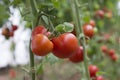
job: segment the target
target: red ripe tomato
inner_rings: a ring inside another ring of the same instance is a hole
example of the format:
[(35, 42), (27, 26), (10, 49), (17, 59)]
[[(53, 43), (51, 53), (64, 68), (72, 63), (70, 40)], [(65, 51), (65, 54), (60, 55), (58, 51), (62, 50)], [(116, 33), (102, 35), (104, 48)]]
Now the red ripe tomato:
[(12, 31), (14, 31), (18, 29), (18, 26), (16, 25), (12, 25)]
[(95, 27), (95, 25), (96, 25), (94, 20), (90, 20), (89, 24), (93, 27)]
[(102, 10), (98, 10), (97, 12), (96, 10), (95, 16), (98, 18), (104, 18), (104, 11)]
[(83, 47), (81, 46), (79, 47), (78, 48), (75, 53), (71, 56), (69, 58), (70, 61), (74, 63), (78, 63), (82, 61), (83, 61), (84, 57), (83, 52)]
[(101, 47), (102, 52), (107, 53), (108, 53), (108, 50), (107, 46), (103, 45)]
[(114, 54), (115, 55), (110, 56), (113, 61), (116, 61), (118, 58), (118, 56)]
[(102, 76), (97, 76), (95, 80), (104, 80), (104, 77)]
[(90, 77), (95, 77), (97, 72), (99, 71), (98, 67), (94, 65), (89, 65), (89, 69)]
[(32, 40), (31, 45), (32, 52), (36, 55), (40, 56), (44, 56), (48, 54), (48, 53), (52, 51), (53, 47), (53, 43), (44, 35), (42, 34), (38, 34), (34, 36)]
[(10, 69), (9, 72), (10, 79), (11, 78), (15, 78), (16, 76), (16, 71), (14, 69)]
[(115, 50), (114, 49), (110, 49), (108, 52), (109, 55), (111, 56), (115, 54)]
[(60, 58), (67, 58), (74, 54), (78, 47), (78, 41), (76, 37), (71, 33), (63, 33), (65, 34), (61, 34), (61, 35), (57, 37), (52, 39), (52, 41), (54, 45), (53, 51), (52, 51), (54, 55)]
[(94, 33), (94, 29), (91, 25), (87, 24), (86, 24), (83, 26), (83, 30), (84, 34), (90, 38), (93, 37)]
[(46, 34), (47, 30), (44, 26), (38, 26), (33, 29), (31, 39), (36, 35), (39, 34)]

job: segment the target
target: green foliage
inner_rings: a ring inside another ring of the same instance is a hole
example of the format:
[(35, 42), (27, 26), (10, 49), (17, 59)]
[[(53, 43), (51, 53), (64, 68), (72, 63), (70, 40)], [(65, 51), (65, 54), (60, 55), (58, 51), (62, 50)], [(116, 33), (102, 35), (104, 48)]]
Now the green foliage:
[(72, 32), (74, 28), (73, 24), (66, 22), (62, 23), (64, 24), (60, 24), (55, 27), (55, 31), (63, 33), (64, 32)]

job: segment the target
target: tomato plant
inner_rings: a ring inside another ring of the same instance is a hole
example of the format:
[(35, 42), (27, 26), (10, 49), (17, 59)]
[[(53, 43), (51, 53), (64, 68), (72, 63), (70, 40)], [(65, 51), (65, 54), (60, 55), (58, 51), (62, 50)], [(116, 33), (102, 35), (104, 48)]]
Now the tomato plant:
[[(83, 75), (79, 78), (82, 80), (90, 80), (90, 76), (92, 80), (103, 80), (102, 76), (98, 76), (100, 73), (100, 75), (104, 75), (107, 80), (111, 79), (112, 80), (116, 80), (120, 78), (119, 75), (120, 75), (119, 64), (120, 60), (119, 59), (119, 54), (120, 50), (119, 49), (119, 45), (120, 41), (118, 35), (119, 37), (120, 32), (119, 25), (120, 25), (119, 21), (120, 21), (119, 17), (120, 17), (118, 5), (118, 0), (63, 0), (29, 0), (31, 1), (23, 0), (1, 0), (0, 5), (0, 11), (1, 9), (0, 18), (0, 27), (3, 26), (2, 31), (2, 35), (6, 37), (9, 42), (9, 39), (16, 43), (16, 38), (17, 31), (19, 32), (21, 30), (21, 26), (23, 26), (22, 22), (26, 21), (25, 22), (23, 29), (26, 30), (27, 28), (32, 29), (29, 31), (32, 31), (32, 35), (29, 34), (29, 37), (31, 37), (29, 44), (30, 48), (29, 47), (30, 57), (30, 68), (27, 69), (27, 71), (31, 76), (31, 80), (35, 80), (36, 76), (37, 76), (39, 72), (42, 76), (45, 70), (45, 74), (48, 72), (46, 70), (51, 70), (50, 66), (46, 68), (43, 70), (43, 65), (47, 65), (45, 63), (51, 64), (55, 63), (60, 58), (64, 59), (62, 60), (60, 59), (61, 62), (65, 63), (65, 66), (69, 66), (70, 70), (66, 71), (64, 71), (63, 66), (64, 68), (64, 64), (58, 63), (63, 71), (67, 73), (73, 69), (75, 70), (74, 66), (79, 66), (76, 68), (80, 70), (80, 75)], [(18, 17), (22, 17), (20, 20), (20, 27), (17, 25), (13, 25), (15, 24), (13, 23), (18, 24), (15, 17), (14, 16), (17, 9), (20, 14)], [(36, 58), (34, 54), (38, 56), (47, 56), (41, 58), (39, 63), (39, 59), (33, 59)], [(68, 60), (74, 63), (78, 63), (80, 64), (73, 65), (72, 63), (72, 67), (67, 61)], [(57, 74), (52, 74), (56, 77), (52, 77), (52, 80), (54, 78), (58, 79), (57, 75), (60, 73), (56, 72)], [(68, 74), (63, 75), (65, 79), (66, 80), (67, 78)], [(75, 74), (70, 73), (69, 76), (73, 76)], [(22, 35), (21, 36), (17, 36), (17, 37), (22, 38), (21, 41), (23, 39)], [(87, 65), (91, 63), (96, 65), (91, 65), (89, 66)], [(14, 52), (13, 50), (13, 54), (16, 53), (16, 47)], [(41, 77), (48, 77), (47, 74)], [(103, 72), (98, 72), (100, 70), (105, 72), (101, 73)], [(9, 18), (7, 17), (11, 17), (12, 16), (15, 18)], [(46, 55), (50, 53), (50, 52), (53, 54), (48, 55)], [(75, 24), (70, 24), (70, 22), (74, 23)], [(84, 64), (78, 62), (82, 62), (82, 60)], [(56, 71), (56, 66), (54, 66)], [(10, 24), (8, 23), (6, 22), (10, 22)], [(16, 29), (20, 28), (20, 30)], [(84, 70), (82, 68), (83, 66)], [(111, 75), (108, 74), (110, 73)], [(75, 76), (77, 75), (76, 73)]]
[[(59, 36), (52, 39), (52, 41), (54, 45), (53, 51), (52, 51), (54, 55), (60, 58), (67, 58), (74, 54), (78, 47), (78, 41), (76, 37), (71, 33), (64, 33), (60, 35)], [(74, 45), (73, 46), (73, 44), (74, 44)]]
[(40, 56), (44, 56), (51, 52), (53, 48), (53, 44), (45, 35), (41, 34), (38, 34), (34, 36), (31, 43), (31, 48), (34, 54)]

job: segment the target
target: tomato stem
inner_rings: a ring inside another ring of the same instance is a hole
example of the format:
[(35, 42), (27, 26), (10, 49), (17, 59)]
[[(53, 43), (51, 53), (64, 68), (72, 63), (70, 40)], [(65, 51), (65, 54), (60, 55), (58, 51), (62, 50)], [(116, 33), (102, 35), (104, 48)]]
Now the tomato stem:
[(31, 38), (30, 41), (29, 45), (30, 55), (30, 65), (31, 77), (32, 80), (35, 80), (35, 72), (31, 71), (34, 69), (34, 54), (32, 53), (30, 45), (31, 45)]
[[(37, 8), (36, 1), (34, 0), (30, 0), (30, 4), (32, 9), (33, 18), (32, 25), (32, 30), (38, 23), (37, 24), (38, 20), (37, 22), (39, 13), (40, 12), (36, 11), (38, 10)], [(30, 66), (31, 76), (31, 80), (35, 80), (35, 69), (33, 68), (35, 67), (34, 63), (35, 65), (34, 60), (34, 55), (31, 50), (31, 38), (30, 40), (29, 46), (30, 56)]]
[[(73, 12), (74, 10), (73, 14), (75, 18), (76, 24), (75, 28), (76, 27), (75, 29), (79, 29), (77, 30), (76, 31), (78, 36), (80, 33), (83, 33), (81, 20), (82, 20), (81, 16), (79, 15), (81, 14), (80, 11), (78, 4), (77, 6), (78, 2), (77, 0), (72, 0), (74, 4), (72, 5), (74, 5)], [(82, 42), (83, 43), (81, 43), (83, 47), (84, 57), (84, 63), (86, 74), (87, 80), (91, 80), (90, 77), (88, 69), (88, 64), (87, 57), (86, 46), (85, 48), (86, 44), (85, 37), (83, 37)], [(78, 32), (78, 30), (79, 30), (79, 31)]]

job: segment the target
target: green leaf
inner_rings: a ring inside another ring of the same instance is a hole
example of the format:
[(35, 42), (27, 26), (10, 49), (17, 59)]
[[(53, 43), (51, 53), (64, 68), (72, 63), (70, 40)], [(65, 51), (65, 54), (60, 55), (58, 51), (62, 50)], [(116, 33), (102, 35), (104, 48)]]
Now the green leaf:
[(49, 21), (47, 17), (48, 16), (44, 16), (43, 14), (42, 18), (45, 23), (45, 24), (49, 25)]
[(59, 1), (57, 0), (52, 0), (53, 5), (57, 8), (59, 7)]
[(64, 22), (65, 28), (65, 32), (72, 32), (74, 28), (74, 25), (70, 23), (66, 22)]
[(101, 19), (99, 22), (98, 20), (98, 25), (102, 28), (104, 25), (104, 23)]
[(22, 0), (13, 0), (11, 3), (11, 5), (15, 6), (14, 7), (18, 6), (18, 4), (22, 3)]
[(64, 24), (60, 24), (55, 27), (55, 30), (58, 32), (72, 32), (74, 28), (74, 25), (70, 23), (66, 22), (62, 23)]
[(107, 73), (102, 71), (98, 71), (96, 74), (97, 76), (105, 74), (107, 74)]
[(60, 24), (56, 26), (55, 29), (57, 32), (65, 32), (65, 25), (64, 24)]
[(37, 70), (37, 72), (35, 73), (39, 74), (43, 72), (43, 62), (42, 62), (38, 65)]
[(90, 20), (90, 16), (86, 16), (83, 18), (84, 22), (89, 22)]
[(50, 54), (46, 57), (46, 61), (50, 63), (51, 65), (57, 62), (58, 62), (59, 59), (52, 54)]
[(26, 14), (28, 15), (24, 16), (24, 20), (30, 22), (33, 20), (33, 15), (31, 14)]

